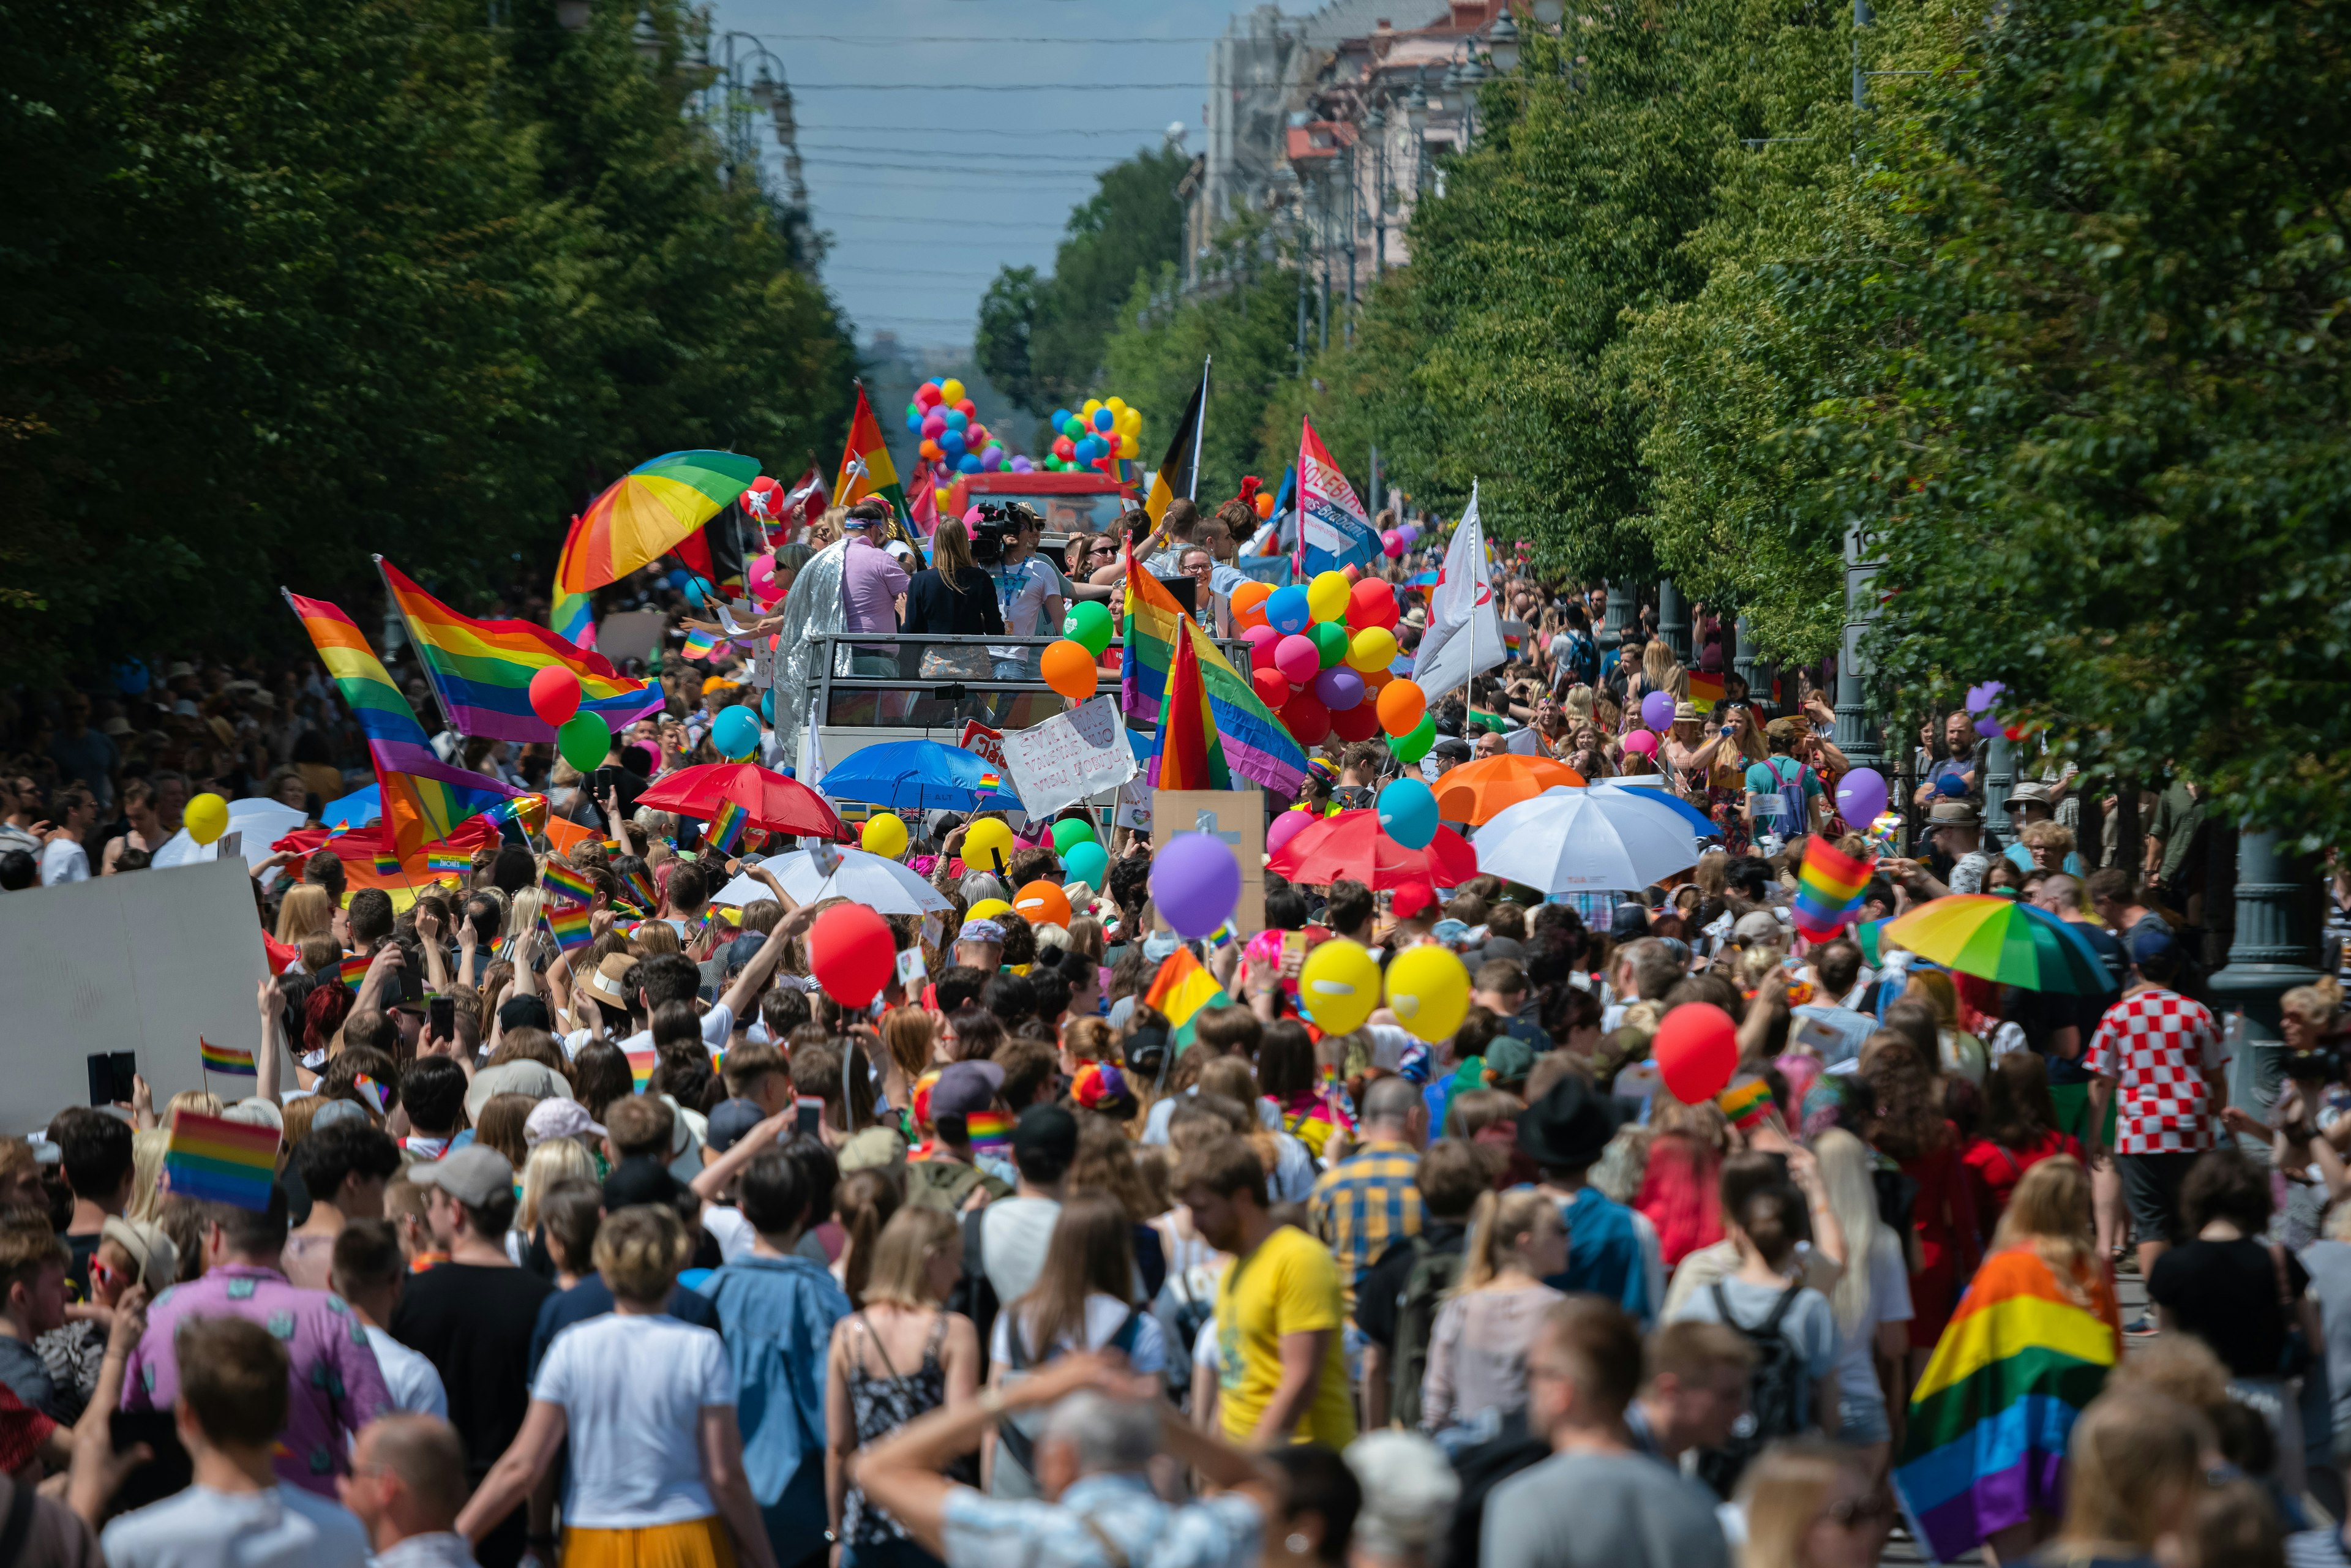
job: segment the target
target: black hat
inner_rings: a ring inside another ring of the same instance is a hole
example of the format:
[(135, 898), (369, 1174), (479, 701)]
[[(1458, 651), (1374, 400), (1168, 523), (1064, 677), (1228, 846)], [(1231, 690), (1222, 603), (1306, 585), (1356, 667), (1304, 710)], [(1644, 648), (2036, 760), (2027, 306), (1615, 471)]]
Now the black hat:
[(1016, 1166), (1025, 1169), (1039, 1163), (1037, 1156), (1043, 1156), (1042, 1165), (1063, 1170), (1075, 1159), (1080, 1128), (1072, 1113), (1059, 1104), (1034, 1104), (1021, 1111), (1011, 1134), (1010, 1144)]
[(622, 1159), (612, 1167), (602, 1186), (605, 1209), (613, 1213), (623, 1207), (651, 1204), (674, 1205), (680, 1193), (687, 1190), (660, 1158), (641, 1155)]
[(1570, 1073), (1517, 1116), (1517, 1145), (1540, 1167), (1575, 1170), (1596, 1164), (1623, 1121), (1623, 1114), (1610, 1097), (1599, 1092), (1579, 1074)]

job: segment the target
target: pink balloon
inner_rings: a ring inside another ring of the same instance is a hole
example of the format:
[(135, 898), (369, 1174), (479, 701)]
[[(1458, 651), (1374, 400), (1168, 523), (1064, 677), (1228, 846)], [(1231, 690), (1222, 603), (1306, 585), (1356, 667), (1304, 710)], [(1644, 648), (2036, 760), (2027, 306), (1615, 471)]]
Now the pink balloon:
[(1240, 637), (1251, 645), (1253, 669), (1279, 669), (1274, 661), (1273, 650), (1281, 636), (1268, 624), (1261, 622), (1244, 630)]
[(1635, 729), (1624, 737), (1622, 743), (1624, 750), (1654, 756), (1657, 748), (1658, 739), (1656, 735), (1645, 729)]
[(1270, 854), (1279, 852), (1289, 841), (1316, 820), (1311, 812), (1301, 810), (1288, 810), (1278, 814), (1268, 827), (1265, 837), (1266, 851)]
[(947, 428), (945, 417), (936, 408), (933, 408), (924, 417), (921, 427), (924, 437), (935, 440)]
[(1400, 558), (1405, 551), (1405, 544), (1398, 530), (1391, 529), (1384, 532), (1382, 536), (1384, 552), (1391, 559)]
[(1276, 668), (1295, 685), (1303, 685), (1313, 680), (1321, 666), (1321, 654), (1315, 643), (1301, 633), (1282, 638), (1276, 645), (1273, 657)]

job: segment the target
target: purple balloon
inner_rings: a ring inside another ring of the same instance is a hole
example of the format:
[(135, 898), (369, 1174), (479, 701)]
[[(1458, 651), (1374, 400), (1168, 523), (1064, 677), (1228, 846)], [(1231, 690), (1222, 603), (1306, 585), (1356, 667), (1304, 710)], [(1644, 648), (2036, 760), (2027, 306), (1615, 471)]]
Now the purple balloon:
[(1178, 833), (1155, 852), (1148, 882), (1152, 899), (1170, 927), (1184, 940), (1206, 937), (1230, 918), (1236, 908), (1241, 887), (1241, 870), (1233, 851), (1213, 833)]
[(1834, 791), (1839, 812), (1849, 825), (1863, 829), (1885, 811), (1888, 800), (1887, 785), (1884, 776), (1873, 768), (1860, 767), (1850, 770), (1838, 780)]
[(1986, 738), (1998, 737), (2002, 732), (2002, 726), (1996, 717), (1986, 716), (1976, 719), (1973, 727), (1976, 734)]
[(1317, 696), (1332, 713), (1341, 712), (1355, 707), (1364, 696), (1364, 684), (1358, 673), (1344, 665), (1338, 665), (1322, 671), (1314, 678), (1313, 688)]
[(1265, 840), (1267, 853), (1274, 853), (1317, 819), (1311, 812), (1292, 810), (1279, 813), (1267, 830)]
[(1407, 522), (1399, 524), (1395, 531), (1403, 538), (1407, 546), (1416, 542), (1421, 531), (1419, 526), (1414, 523)]
[(1027, 473), (1032, 471), (1033, 465), (1030, 460), (1025, 454), (1012, 457), (1008, 465), (1013, 472)]
[(1669, 693), (1653, 690), (1643, 697), (1641, 705), (1641, 718), (1649, 728), (1662, 732), (1669, 727), (1674, 721), (1676, 704), (1674, 697)]

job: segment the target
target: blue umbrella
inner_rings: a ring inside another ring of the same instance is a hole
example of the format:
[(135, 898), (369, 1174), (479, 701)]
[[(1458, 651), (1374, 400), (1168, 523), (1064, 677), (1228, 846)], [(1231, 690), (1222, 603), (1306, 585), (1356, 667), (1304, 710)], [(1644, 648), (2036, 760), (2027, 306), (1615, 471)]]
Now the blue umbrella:
[(381, 818), (380, 785), (371, 784), (323, 808), (320, 821), (329, 828), (359, 828)]
[(1657, 786), (1627, 785), (1614, 780), (1604, 780), (1589, 786), (1594, 792), (1630, 796), (1667, 807), (1687, 819), (1698, 833), (1704, 835), (1719, 835), (1721, 829), (1710, 817), (1667, 789)]
[[(925, 738), (880, 743), (859, 749), (825, 775), (820, 788), (833, 799), (864, 801), (898, 810), (1021, 810), (1020, 799), (1005, 787), (998, 769), (976, 754)], [(983, 775), (999, 775), (993, 788), (983, 783)]]

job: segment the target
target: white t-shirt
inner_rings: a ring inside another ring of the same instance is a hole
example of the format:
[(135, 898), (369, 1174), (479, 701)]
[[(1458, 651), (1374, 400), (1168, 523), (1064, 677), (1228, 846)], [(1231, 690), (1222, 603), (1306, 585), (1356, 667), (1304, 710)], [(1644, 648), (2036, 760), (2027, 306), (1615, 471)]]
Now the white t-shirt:
[(354, 1515), (330, 1500), (282, 1483), (266, 1490), (230, 1494), (195, 1484), (164, 1500), (118, 1517), (105, 1527), (99, 1544), (110, 1568), (367, 1568), (371, 1555), (365, 1530)]
[(87, 852), (79, 842), (68, 837), (53, 840), (41, 853), (41, 883), (44, 887), (89, 879), (90, 872)]
[[(1023, 637), (1040, 635), (1040, 625), (1047, 601), (1060, 596), (1059, 580), (1050, 565), (1032, 554), (1015, 566), (993, 568), (989, 573), (997, 588), (1000, 613), (1008, 634)], [(1012, 646), (990, 649), (991, 657), (1006, 659), (1034, 654), (1039, 650)], [(1046, 629), (1048, 632), (1059, 630), (1057, 626)]]
[[(1086, 1298), (1084, 1350), (1099, 1350), (1108, 1343), (1124, 1323), (1130, 1312), (1129, 1304), (1109, 1294), (1092, 1293)], [(1164, 1371), (1166, 1358), (1165, 1334), (1155, 1317), (1147, 1311), (1139, 1313), (1129, 1355), (1130, 1369), (1142, 1375)], [(999, 1312), (993, 1326), (990, 1343), (991, 1365), (1011, 1366), (1010, 1324), (1017, 1314), (1008, 1310)], [(1065, 1341), (1046, 1351), (1032, 1349), (1027, 1359), (1032, 1369), (1049, 1355), (1080, 1348)]]
[(396, 1407), (404, 1412), (426, 1414), (446, 1419), (448, 1412), (444, 1384), (431, 1360), (401, 1343), (381, 1327), (365, 1325), (369, 1342), (374, 1350), (383, 1380)]
[(1880, 1223), (1869, 1255), (1869, 1300), (1862, 1317), (1852, 1335), (1841, 1335), (1836, 1357), (1840, 1397), (1861, 1403), (1884, 1400), (1874, 1363), (1875, 1329), (1883, 1322), (1908, 1322), (1914, 1316), (1902, 1242), (1893, 1229)]
[(668, 1316), (610, 1314), (568, 1327), (555, 1337), (543, 1362), (531, 1396), (564, 1406), (569, 1423), (569, 1466), (564, 1500), (565, 1521), (589, 1529), (641, 1529), (710, 1517), (716, 1510), (702, 1479), (697, 1435), (701, 1409), (737, 1403), (733, 1375), (719, 1334)]
[[(703, 1040), (706, 1047), (715, 1051), (723, 1051), (734, 1028), (735, 1017), (732, 1009), (722, 1001), (713, 1005), (701, 1019)], [(643, 1053), (655, 1050), (652, 1030), (649, 1027), (618, 1042), (624, 1053)], [(567, 1050), (575, 1055), (577, 1047), (570, 1046), (567, 1040)]]
[(1061, 1206), (1050, 1198), (1015, 1197), (989, 1203), (982, 1214), (982, 1260), (987, 1277), (999, 1302), (1008, 1304), (1028, 1291), (1037, 1281)]
[(709, 1205), (703, 1210), (702, 1227), (719, 1246), (723, 1261), (730, 1262), (750, 1249), (756, 1239), (756, 1231), (738, 1207), (727, 1205)]

